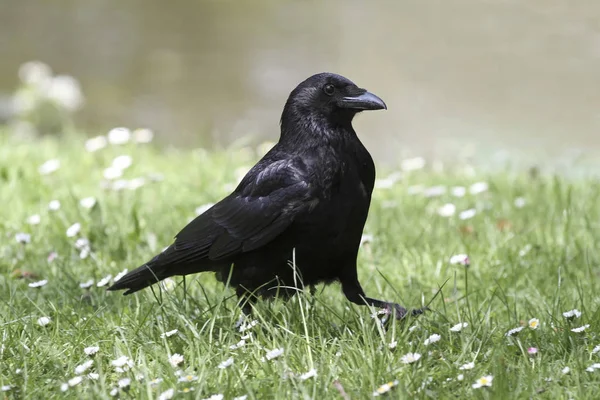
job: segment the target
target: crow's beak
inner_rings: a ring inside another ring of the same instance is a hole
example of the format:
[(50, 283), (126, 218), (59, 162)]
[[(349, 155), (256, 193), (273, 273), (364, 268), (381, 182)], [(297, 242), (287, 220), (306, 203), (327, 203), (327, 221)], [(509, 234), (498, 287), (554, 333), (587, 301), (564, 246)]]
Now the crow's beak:
[(372, 93), (365, 91), (364, 93), (354, 96), (342, 97), (340, 107), (361, 110), (374, 110), (387, 109), (385, 102), (380, 98)]

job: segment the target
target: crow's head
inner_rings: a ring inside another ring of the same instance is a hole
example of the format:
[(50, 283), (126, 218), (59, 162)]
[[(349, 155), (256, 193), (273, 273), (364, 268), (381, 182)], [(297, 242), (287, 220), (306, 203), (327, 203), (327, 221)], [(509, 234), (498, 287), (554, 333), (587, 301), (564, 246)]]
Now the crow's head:
[(365, 110), (372, 110), (387, 109), (386, 104), (377, 96), (361, 88), (345, 77), (331, 73), (320, 73), (310, 77), (298, 85), (290, 94), (283, 111), (282, 118), (282, 126), (288, 124), (320, 124), (349, 125), (356, 113)]

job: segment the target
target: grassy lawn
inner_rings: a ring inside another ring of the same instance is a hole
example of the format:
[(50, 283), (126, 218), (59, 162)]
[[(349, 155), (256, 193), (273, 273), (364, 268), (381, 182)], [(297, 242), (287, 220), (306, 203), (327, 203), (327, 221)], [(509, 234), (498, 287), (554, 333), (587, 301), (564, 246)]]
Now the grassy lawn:
[[(15, 140), (0, 132), (0, 329), (2, 344), (0, 350), (0, 398), (155, 398), (172, 388), (173, 398), (206, 398), (291, 399), (366, 399), (389, 381), (397, 384), (382, 396), (389, 398), (535, 398), (570, 399), (598, 398), (600, 355), (593, 352), (600, 343), (600, 283), (600, 182), (594, 178), (538, 176), (525, 172), (483, 172), (459, 162), (446, 164), (444, 171), (430, 167), (404, 173), (400, 181), (383, 180), (376, 191), (365, 233), (372, 236), (360, 250), (359, 276), (367, 294), (415, 308), (431, 301), (429, 314), (402, 322), (391, 321), (384, 329), (371, 315), (376, 311), (347, 303), (338, 286), (319, 287), (315, 294), (304, 293), (285, 304), (281, 301), (259, 302), (254, 317), (257, 324), (240, 333), (234, 326), (240, 315), (232, 290), (217, 283), (210, 274), (195, 275), (126, 297), (105, 291), (107, 281), (126, 268), (133, 269), (166, 246), (183, 225), (196, 215), (196, 208), (223, 198), (264, 150), (241, 148), (208, 153), (204, 150), (162, 150), (150, 144), (111, 145), (92, 153), (85, 150), (83, 139), (77, 137), (30, 142)], [(60, 169), (41, 175), (38, 167), (52, 159), (60, 160)], [(469, 256), (470, 267), (449, 260), (460, 253)], [(115, 177), (122, 171), (123, 177), (108, 185), (102, 175)], [(575, 309), (582, 313), (569, 320), (562, 313)], [(449, 330), (460, 322), (466, 324), (459, 333)], [(120, 154), (133, 159), (119, 158), (115, 167), (105, 171)], [(524, 329), (509, 337), (506, 332), (519, 326)], [(380, 178), (394, 171), (380, 169)]]

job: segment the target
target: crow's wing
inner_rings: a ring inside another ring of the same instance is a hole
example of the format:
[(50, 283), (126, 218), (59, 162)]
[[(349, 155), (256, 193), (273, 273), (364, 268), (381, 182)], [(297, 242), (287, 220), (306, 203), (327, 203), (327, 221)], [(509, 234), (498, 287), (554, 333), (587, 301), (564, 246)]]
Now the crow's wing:
[(176, 236), (175, 241), (161, 262), (191, 263), (206, 260), (216, 261), (225, 259), (240, 253), (254, 250), (268, 243), (285, 231), (298, 215), (315, 206), (318, 201), (314, 188), (307, 182), (305, 165), (298, 159), (293, 159), (260, 163), (250, 171), (233, 193), (191, 222)]

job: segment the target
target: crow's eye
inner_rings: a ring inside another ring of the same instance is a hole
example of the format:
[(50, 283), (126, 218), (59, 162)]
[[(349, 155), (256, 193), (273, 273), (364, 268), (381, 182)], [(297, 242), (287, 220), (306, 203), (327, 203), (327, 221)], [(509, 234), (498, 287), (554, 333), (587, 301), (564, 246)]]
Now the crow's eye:
[(323, 87), (323, 89), (324, 93), (330, 96), (334, 94), (335, 90), (335, 89), (334, 85), (330, 84), (328, 84)]

